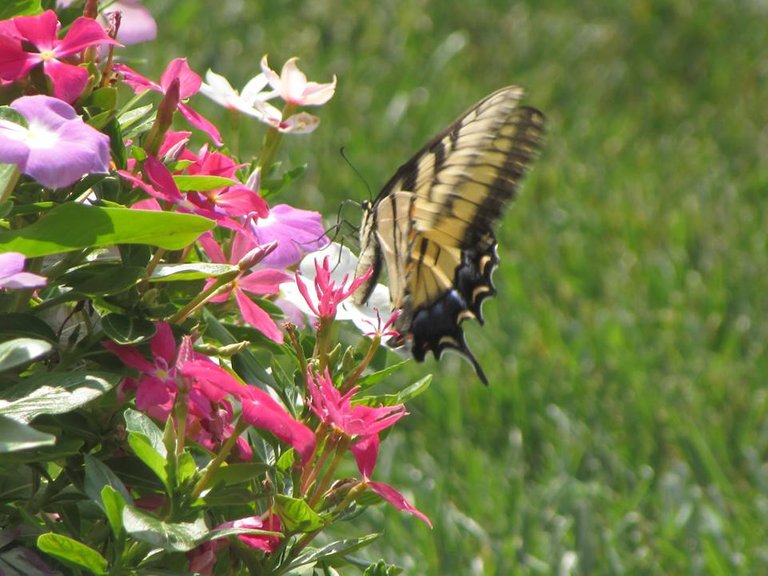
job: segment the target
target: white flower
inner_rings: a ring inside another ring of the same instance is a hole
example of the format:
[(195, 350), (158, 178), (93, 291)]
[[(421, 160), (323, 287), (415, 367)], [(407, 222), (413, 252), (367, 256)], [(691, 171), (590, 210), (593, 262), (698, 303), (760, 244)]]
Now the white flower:
[[(303, 258), (299, 266), (299, 281), (303, 282), (308, 288), (307, 292), (312, 296), (316, 296), (313, 286), (316, 270), (315, 262), (321, 263), (326, 256), (334, 267), (330, 278), (340, 286), (347, 276), (347, 284), (352, 282), (357, 264), (357, 258), (348, 248), (336, 243), (331, 243), (322, 249), (308, 254)], [(377, 284), (374, 289), (366, 305), (356, 305), (350, 297), (340, 303), (336, 316), (336, 320), (351, 320), (360, 331), (367, 334), (379, 323), (381, 317), (389, 317), (391, 308), (389, 290), (384, 284)], [(283, 298), (298, 308), (305, 314), (312, 317), (316, 317), (299, 290), (295, 281), (280, 284), (280, 293)]]
[(307, 81), (306, 75), (298, 69), (296, 64), (298, 57), (291, 58), (285, 63), (279, 75), (269, 67), (266, 54), (261, 61), (261, 68), (274, 92), (269, 93), (269, 98), (279, 95), (285, 102), (298, 106), (317, 106), (327, 103), (334, 94), (337, 80), (334, 74), (332, 82), (323, 84)]

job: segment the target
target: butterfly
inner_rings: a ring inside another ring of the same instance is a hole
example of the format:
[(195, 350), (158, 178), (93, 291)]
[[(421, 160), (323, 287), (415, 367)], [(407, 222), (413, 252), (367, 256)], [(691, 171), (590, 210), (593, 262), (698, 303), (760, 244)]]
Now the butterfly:
[(396, 172), (372, 202), (364, 202), (360, 238), (361, 250), (356, 272), (357, 277), (373, 267), (373, 274), (354, 294), (355, 303), (363, 304), (369, 299), (380, 273), (386, 267), (392, 308), (401, 310), (394, 327), (400, 335), (388, 343), (393, 346), (408, 345), (416, 361), (422, 361), (430, 350), (438, 360), (445, 349), (454, 349), (467, 358), (483, 384), (489, 383), (479, 363), (467, 345), (461, 323), (471, 317), (483, 323), (481, 306), (485, 299), (496, 294), (491, 276), (499, 261), (494, 230), (506, 204), (515, 197), (524, 174), (541, 147), (544, 130), (544, 115), (538, 109), (520, 105), (523, 89), (511, 85), (494, 92), (477, 103), (428, 143)]

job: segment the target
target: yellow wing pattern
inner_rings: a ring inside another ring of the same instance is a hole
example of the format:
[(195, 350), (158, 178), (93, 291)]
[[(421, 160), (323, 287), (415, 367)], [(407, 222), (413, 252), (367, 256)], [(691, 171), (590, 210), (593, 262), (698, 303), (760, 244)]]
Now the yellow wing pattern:
[(361, 232), (361, 253), (358, 274), (374, 266), (374, 277), (355, 294), (359, 302), (366, 301), (383, 264), (387, 269), (392, 307), (402, 311), (396, 327), (402, 336), (393, 344), (409, 344), (416, 359), (421, 361), (430, 349), (438, 359), (445, 348), (455, 349), (469, 359), (481, 380), (488, 383), (484, 373), (466, 344), (460, 324), (465, 318), (476, 318), (482, 323), (481, 306), (483, 299), (496, 293), (490, 277), (498, 262), (494, 229), (505, 205), (514, 197), (527, 166), (536, 156), (542, 142), (544, 115), (536, 109), (519, 105), (522, 89), (508, 86), (486, 97), (430, 142), (395, 174), (372, 204), (366, 204)]

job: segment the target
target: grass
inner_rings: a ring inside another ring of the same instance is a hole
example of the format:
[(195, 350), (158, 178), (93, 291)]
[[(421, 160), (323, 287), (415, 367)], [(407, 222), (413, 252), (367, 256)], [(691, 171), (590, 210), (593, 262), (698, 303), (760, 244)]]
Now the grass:
[[(493, 384), (487, 389), (472, 381), (471, 369), (454, 357), (411, 368), (411, 377), (434, 371), (434, 387), (410, 406), (412, 414), (385, 443), (377, 477), (403, 488), (436, 525), (432, 532), (417, 521), (383, 508), (355, 521), (352, 532), (384, 525), (386, 534), (369, 554), (399, 562), (411, 574), (753, 574), (768, 571), (768, 404), (763, 375), (768, 374), (768, 207), (763, 197), (768, 183), (768, 89), (764, 42), (768, 10), (759, 3), (660, 1), (529, 2), (386, 0), (373, 4), (322, 0), (263, 3), (148, 2), (160, 19), (161, 41), (143, 50), (157, 72), (174, 56), (185, 55), (200, 73), (210, 67), (241, 85), (258, 71), (259, 57), (267, 52), (274, 67), (296, 54), (312, 80), (325, 81), (337, 73), (340, 87), (334, 100), (318, 112), (323, 122), (316, 134), (286, 143), (286, 163), (310, 162), (307, 176), (291, 190), (289, 201), (333, 215), (341, 198), (365, 199), (367, 187), (339, 155), (340, 146), (374, 190), (414, 151), (471, 103), (500, 86), (514, 83), (527, 87), (528, 101), (548, 114), (548, 144), (516, 205), (509, 212), (500, 231), (502, 263), (496, 277), (500, 296), (486, 305), (486, 328), (468, 327), (469, 338)], [(253, 123), (241, 126), (240, 152), (257, 149), (263, 131)], [(198, 107), (214, 118), (225, 119), (214, 106), (197, 99)]]

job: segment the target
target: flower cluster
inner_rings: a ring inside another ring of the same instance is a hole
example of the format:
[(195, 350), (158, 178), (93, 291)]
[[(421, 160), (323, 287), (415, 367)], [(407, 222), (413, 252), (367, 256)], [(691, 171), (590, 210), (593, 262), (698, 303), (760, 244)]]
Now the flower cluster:
[[(76, 4), (59, 0), (59, 9), (0, 20), (0, 164), (0, 248), (0, 422), (14, 433), (2, 448), (30, 469), (24, 487), (10, 509), (25, 510), (2, 535), (6, 548), (24, 554), (20, 572), (51, 572), (68, 565), (90, 573), (182, 572), (283, 574), (311, 563), (324, 571), (365, 542), (350, 540), (318, 550), (311, 544), (325, 528), (380, 499), (430, 524), (428, 519), (391, 485), (372, 479), (379, 452), (380, 434), (408, 414), (400, 396), (372, 394), (382, 338), (394, 335), (386, 287), (375, 287), (369, 308), (355, 306), (350, 298), (372, 273), (354, 277), (352, 253), (328, 241), (320, 213), (291, 206), (283, 197), (296, 174), (274, 162), (285, 139), (317, 130), (320, 120), (303, 109), (328, 104), (336, 90), (336, 77), (327, 83), (310, 82), (292, 57), (276, 73), (264, 55), (256, 75), (238, 93), (225, 78), (209, 70), (203, 80), (183, 57), (170, 61), (157, 80), (126, 64), (124, 46), (153, 38), (158, 28), (139, 0), (104, 3), (86, 0), (83, 15), (61, 22)], [(195, 109), (199, 93), (261, 126), (264, 142), (256, 159), (236, 157), (215, 124)], [(337, 339), (339, 321), (352, 319), (369, 338), (343, 351)], [(344, 460), (357, 463), (357, 477), (349, 479)]]

